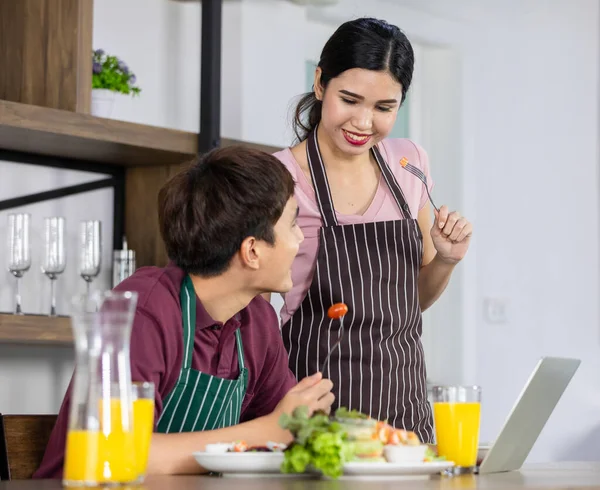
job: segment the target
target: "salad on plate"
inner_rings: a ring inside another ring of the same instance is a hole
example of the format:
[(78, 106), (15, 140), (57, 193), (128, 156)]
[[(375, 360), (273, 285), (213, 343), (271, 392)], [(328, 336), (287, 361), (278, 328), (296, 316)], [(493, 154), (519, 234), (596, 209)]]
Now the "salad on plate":
[(282, 473), (302, 473), (306, 471), (315, 470), (330, 478), (337, 478), (342, 476), (345, 463), (421, 463), (442, 461), (428, 445), (422, 443), (414, 432), (395, 428), (384, 422), (373, 419), (357, 411), (339, 408), (332, 417), (320, 411), (309, 417), (307, 407), (299, 407), (291, 415), (283, 414), (280, 419), (280, 426), (292, 432), (295, 441), (284, 450), (285, 457), (281, 469)]

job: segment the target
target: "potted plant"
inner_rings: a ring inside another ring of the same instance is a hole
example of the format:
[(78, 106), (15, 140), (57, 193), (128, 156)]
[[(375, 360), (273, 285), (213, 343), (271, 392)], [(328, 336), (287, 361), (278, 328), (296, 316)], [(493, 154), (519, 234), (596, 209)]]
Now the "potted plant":
[(93, 67), (92, 84), (92, 100), (91, 111), (92, 115), (100, 117), (110, 117), (113, 107), (116, 93), (136, 96), (142, 91), (136, 84), (136, 76), (123, 61), (115, 56), (109, 55), (102, 49), (98, 49), (92, 52)]

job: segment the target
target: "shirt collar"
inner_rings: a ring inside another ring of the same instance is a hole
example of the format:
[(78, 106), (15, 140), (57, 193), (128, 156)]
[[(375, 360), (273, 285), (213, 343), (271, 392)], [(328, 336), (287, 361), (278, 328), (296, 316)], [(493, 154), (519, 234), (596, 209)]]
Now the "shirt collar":
[[(195, 293), (196, 305), (196, 329), (217, 328), (223, 328), (224, 323), (214, 320), (204, 307), (197, 295)], [(232, 318), (225, 322), (225, 324), (231, 325), (235, 330), (241, 326), (241, 315), (239, 311)], [(180, 272), (182, 281), (186, 272), (179, 268), (171, 259), (167, 265), (167, 268), (172, 268), (176, 269)]]
[(237, 313), (231, 318), (224, 323), (219, 321), (214, 320), (204, 307), (201, 301), (196, 295), (196, 329), (215, 328), (223, 328), (225, 324), (229, 325), (235, 329), (240, 328), (241, 324), (241, 316), (239, 312)]

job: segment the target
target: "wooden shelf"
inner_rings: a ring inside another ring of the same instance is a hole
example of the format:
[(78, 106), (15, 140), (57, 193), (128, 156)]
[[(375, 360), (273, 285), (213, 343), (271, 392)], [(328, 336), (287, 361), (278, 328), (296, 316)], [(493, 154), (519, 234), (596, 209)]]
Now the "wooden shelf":
[[(100, 118), (86, 114), (0, 100), (0, 148), (9, 150), (63, 158), (68, 158), (124, 166), (155, 166), (179, 164), (194, 157), (198, 149), (197, 134), (193, 133), (108, 119)], [(275, 147), (223, 139), (222, 146), (241, 144), (261, 149), (268, 152), (278, 151)]]
[(197, 147), (196, 134), (95, 117), (90, 115), (0, 100), (0, 147), (9, 150), (59, 157), (93, 161), (103, 163), (129, 166), (177, 164), (190, 158), (196, 153)]
[(41, 315), (19, 315), (0, 313), (0, 344), (27, 344), (61, 346), (73, 346), (73, 338), (71, 324), (71, 319), (68, 317), (52, 317)]

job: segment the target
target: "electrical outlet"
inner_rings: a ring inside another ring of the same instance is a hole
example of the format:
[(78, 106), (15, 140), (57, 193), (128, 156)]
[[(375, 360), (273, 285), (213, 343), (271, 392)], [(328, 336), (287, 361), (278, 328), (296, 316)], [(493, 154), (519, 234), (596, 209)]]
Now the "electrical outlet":
[(484, 315), (487, 322), (495, 324), (504, 324), (508, 321), (507, 317), (508, 301), (503, 298), (493, 297), (489, 297), (484, 299)]

